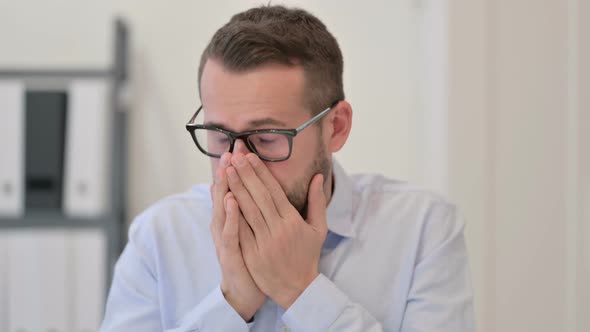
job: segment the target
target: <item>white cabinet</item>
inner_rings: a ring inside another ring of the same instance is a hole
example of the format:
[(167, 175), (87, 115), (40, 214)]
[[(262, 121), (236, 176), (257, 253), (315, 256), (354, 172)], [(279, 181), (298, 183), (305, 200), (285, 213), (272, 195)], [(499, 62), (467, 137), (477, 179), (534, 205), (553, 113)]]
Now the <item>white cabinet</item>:
[(37, 331), (41, 331), (41, 298), (42, 294), (41, 287), (41, 281), (44, 277), (40, 270), (39, 262), (44, 258), (40, 252), (36, 242), (35, 234), (24, 232), (16, 232), (8, 235), (7, 247), (8, 259), (8, 305), (8, 318), (9, 326), (8, 331), (17, 331), (21, 332)]
[(6, 230), (0, 237), (0, 299), (0, 330), (10, 332), (84, 332), (97, 330), (102, 316), (105, 297), (106, 258), (105, 253), (106, 239), (101, 230), (70, 230), (50, 229), (36, 230)]
[(78, 231), (75, 235), (71, 237), (71, 243), (75, 249), (72, 252), (72, 263), (74, 268), (75, 280), (75, 284), (72, 288), (73, 312), (73, 332), (88, 332), (97, 330), (102, 320), (106, 291), (105, 287), (106, 283), (106, 247), (105, 238), (101, 232), (97, 231)]
[(0, 331), (8, 331), (8, 304), (8, 287), (7, 285), (8, 279), (6, 275), (8, 271), (7, 267), (8, 261), (7, 262), (8, 257), (6, 247), (6, 236), (0, 232)]

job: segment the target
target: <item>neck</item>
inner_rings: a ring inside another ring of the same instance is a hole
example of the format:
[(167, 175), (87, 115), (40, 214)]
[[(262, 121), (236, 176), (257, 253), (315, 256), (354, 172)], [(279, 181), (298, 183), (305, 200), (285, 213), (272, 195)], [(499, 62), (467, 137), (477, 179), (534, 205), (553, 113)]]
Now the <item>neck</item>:
[(334, 176), (333, 169), (331, 169), (328, 175), (327, 177), (326, 175), (327, 180), (325, 181), (324, 182), (324, 191), (326, 198), (326, 207), (330, 202), (333, 195), (333, 193), (335, 186)]

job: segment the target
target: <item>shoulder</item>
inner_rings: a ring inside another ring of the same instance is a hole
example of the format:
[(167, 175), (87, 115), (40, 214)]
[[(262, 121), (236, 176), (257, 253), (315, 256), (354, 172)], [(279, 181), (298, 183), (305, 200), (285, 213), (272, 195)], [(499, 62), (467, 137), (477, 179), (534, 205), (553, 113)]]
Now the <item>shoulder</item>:
[(383, 204), (387, 207), (394, 209), (400, 209), (404, 210), (410, 208), (415, 212), (426, 211), (435, 208), (447, 210), (456, 210), (456, 206), (447, 199), (444, 195), (415, 184), (385, 177), (379, 174), (355, 174), (352, 177), (354, 195), (359, 199), (368, 203), (373, 202)]
[(360, 222), (370, 220), (370, 224), (389, 233), (403, 234), (416, 240), (435, 243), (452, 234), (463, 231), (463, 222), (459, 215), (456, 205), (449, 201), (444, 195), (414, 184), (385, 177), (381, 175), (369, 174), (352, 175), (354, 187), (353, 194), (357, 217)]
[(379, 239), (393, 245), (397, 248), (406, 248), (405, 252), (413, 252), (417, 261), (421, 260), (445, 245), (463, 237), (464, 223), (456, 206), (443, 195), (416, 185), (378, 175), (370, 175), (365, 174), (352, 176), (354, 186), (353, 201), (356, 206), (354, 218), (357, 230), (365, 241), (375, 241)]
[(160, 200), (153, 204), (137, 216), (132, 222), (129, 229), (129, 241), (140, 240), (143, 242), (152, 242), (157, 237), (163, 237), (169, 234), (174, 235), (206, 231), (207, 233), (211, 215), (212, 203), (210, 197), (208, 184), (199, 184), (182, 193), (171, 195)]

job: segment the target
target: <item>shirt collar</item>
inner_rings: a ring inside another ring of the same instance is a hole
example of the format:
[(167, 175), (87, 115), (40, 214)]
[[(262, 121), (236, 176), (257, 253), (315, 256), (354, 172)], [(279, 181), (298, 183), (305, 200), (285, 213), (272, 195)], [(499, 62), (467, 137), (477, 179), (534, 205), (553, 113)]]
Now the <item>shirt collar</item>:
[(333, 191), (332, 196), (327, 208), (327, 226), (330, 232), (332, 232), (344, 237), (355, 237), (356, 233), (353, 227), (352, 222), (353, 198), (353, 185), (352, 180), (337, 161), (333, 159), (333, 165), (332, 169), (333, 179)]

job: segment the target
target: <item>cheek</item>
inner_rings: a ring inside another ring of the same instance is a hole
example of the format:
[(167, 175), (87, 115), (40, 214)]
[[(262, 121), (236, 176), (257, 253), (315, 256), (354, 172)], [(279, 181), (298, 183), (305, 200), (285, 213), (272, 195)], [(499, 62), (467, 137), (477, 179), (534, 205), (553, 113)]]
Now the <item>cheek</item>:
[(312, 163), (316, 156), (317, 150), (317, 146), (316, 137), (298, 137), (293, 142), (293, 147), (291, 156), (288, 160), (281, 162), (267, 162), (266, 165), (269, 170), (285, 190), (289, 190), (293, 188), (294, 184), (304, 176), (309, 168), (310, 163)]
[(292, 192), (295, 185), (304, 172), (305, 167), (296, 163), (291, 158), (286, 161), (273, 163), (267, 163), (267, 167), (273, 176), (277, 181), (288, 196)]
[(318, 128), (314, 126), (308, 128), (293, 139), (291, 155), (288, 160), (281, 162), (265, 162), (268, 169), (285, 190), (290, 190), (306, 173), (311, 165), (317, 157), (319, 139), (317, 135), (319, 135)]
[(289, 186), (288, 185), (288, 175), (291, 170), (289, 160), (281, 162), (265, 162), (266, 166), (275, 179), (278, 181), (281, 186), (285, 189), (285, 185)]
[(318, 127), (314, 125), (305, 129), (307, 132), (303, 132), (293, 140), (292, 157), (293, 161), (301, 168), (299, 172), (303, 172), (306, 168), (304, 167), (316, 159), (317, 155), (320, 150), (321, 145), (325, 145), (324, 138), (325, 135), (321, 135)]
[(312, 125), (306, 129), (293, 139), (292, 152), (292, 157), (299, 159), (311, 159), (315, 153), (317, 149), (317, 145), (320, 140), (318, 127), (316, 125)]

